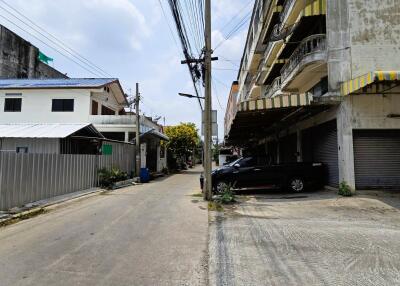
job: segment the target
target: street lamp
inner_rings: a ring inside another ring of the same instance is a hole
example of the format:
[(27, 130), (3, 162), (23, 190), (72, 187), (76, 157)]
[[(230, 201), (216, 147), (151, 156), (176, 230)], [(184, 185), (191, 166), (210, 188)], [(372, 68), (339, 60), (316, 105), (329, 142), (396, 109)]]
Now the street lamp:
[(185, 93), (178, 93), (179, 95), (184, 97), (193, 98), (205, 99), (205, 97), (197, 96)]

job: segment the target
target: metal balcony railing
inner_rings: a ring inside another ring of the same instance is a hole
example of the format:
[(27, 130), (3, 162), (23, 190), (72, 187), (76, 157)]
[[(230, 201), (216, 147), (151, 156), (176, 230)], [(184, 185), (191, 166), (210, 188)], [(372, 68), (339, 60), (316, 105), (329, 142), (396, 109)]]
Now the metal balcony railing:
[(326, 49), (326, 34), (319, 34), (306, 37), (302, 42), (296, 49), (290, 57), (288, 61), (281, 70), (281, 75), (282, 81), (286, 80), (291, 73), (301, 62), (305, 57), (311, 54), (318, 52), (325, 51)]
[(265, 93), (265, 97), (267, 98), (271, 98), (277, 91), (281, 89), (281, 77), (276, 77), (278, 78), (275, 78), (271, 85), (270, 85), (268, 89)]

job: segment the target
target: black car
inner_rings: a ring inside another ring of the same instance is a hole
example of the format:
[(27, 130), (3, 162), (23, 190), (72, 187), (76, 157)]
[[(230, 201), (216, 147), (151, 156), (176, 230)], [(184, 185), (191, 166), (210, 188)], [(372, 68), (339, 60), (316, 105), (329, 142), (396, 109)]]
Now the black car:
[[(244, 157), (212, 171), (212, 177), (213, 191), (217, 193), (221, 192), (227, 185), (231, 185), (235, 189), (288, 189), (294, 192), (300, 192), (306, 189), (322, 187), (325, 184), (326, 172), (325, 166), (321, 163), (305, 163), (269, 164), (267, 158), (263, 157)], [(203, 186), (203, 179), (201, 176), (200, 181)]]

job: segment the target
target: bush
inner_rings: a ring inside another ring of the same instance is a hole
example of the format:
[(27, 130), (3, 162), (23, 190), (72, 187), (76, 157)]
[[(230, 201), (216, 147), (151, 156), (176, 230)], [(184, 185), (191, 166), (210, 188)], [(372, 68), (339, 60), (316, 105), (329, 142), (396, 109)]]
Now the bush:
[(169, 173), (169, 171), (167, 167), (165, 167), (162, 169), (162, 173), (165, 175), (168, 175)]
[(223, 204), (229, 204), (235, 202), (235, 194), (233, 190), (233, 186), (230, 184), (228, 184), (222, 191), (217, 199), (217, 201)]
[(124, 172), (117, 168), (114, 167), (110, 169), (104, 168), (98, 170), (99, 180), (100, 186), (107, 189), (111, 188), (113, 184), (117, 182), (126, 180), (128, 179), (128, 175)]
[(342, 196), (348, 197), (353, 195), (353, 191), (351, 187), (344, 181), (342, 181), (339, 186), (339, 189), (338, 194)]

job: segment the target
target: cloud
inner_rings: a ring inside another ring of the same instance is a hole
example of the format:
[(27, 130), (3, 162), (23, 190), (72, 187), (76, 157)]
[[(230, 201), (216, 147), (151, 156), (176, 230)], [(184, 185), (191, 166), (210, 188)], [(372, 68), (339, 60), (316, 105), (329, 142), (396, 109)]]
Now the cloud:
[[(95, 42), (98, 49), (114, 48), (117, 52), (122, 47), (130, 47), (131, 49), (138, 50), (142, 48), (142, 41), (150, 36), (152, 32), (149, 23), (143, 13), (129, 0), (87, 0), (83, 1), (77, 0), (64, 1), (44, 0), (31, 0), (29, 3), (29, 12), (26, 1), (22, 0), (12, 1), (9, 0), (8, 3), (40, 25), (45, 28), (50, 32), (77, 49), (82, 50), (89, 50)], [(3, 12), (2, 15), (10, 16)]]

